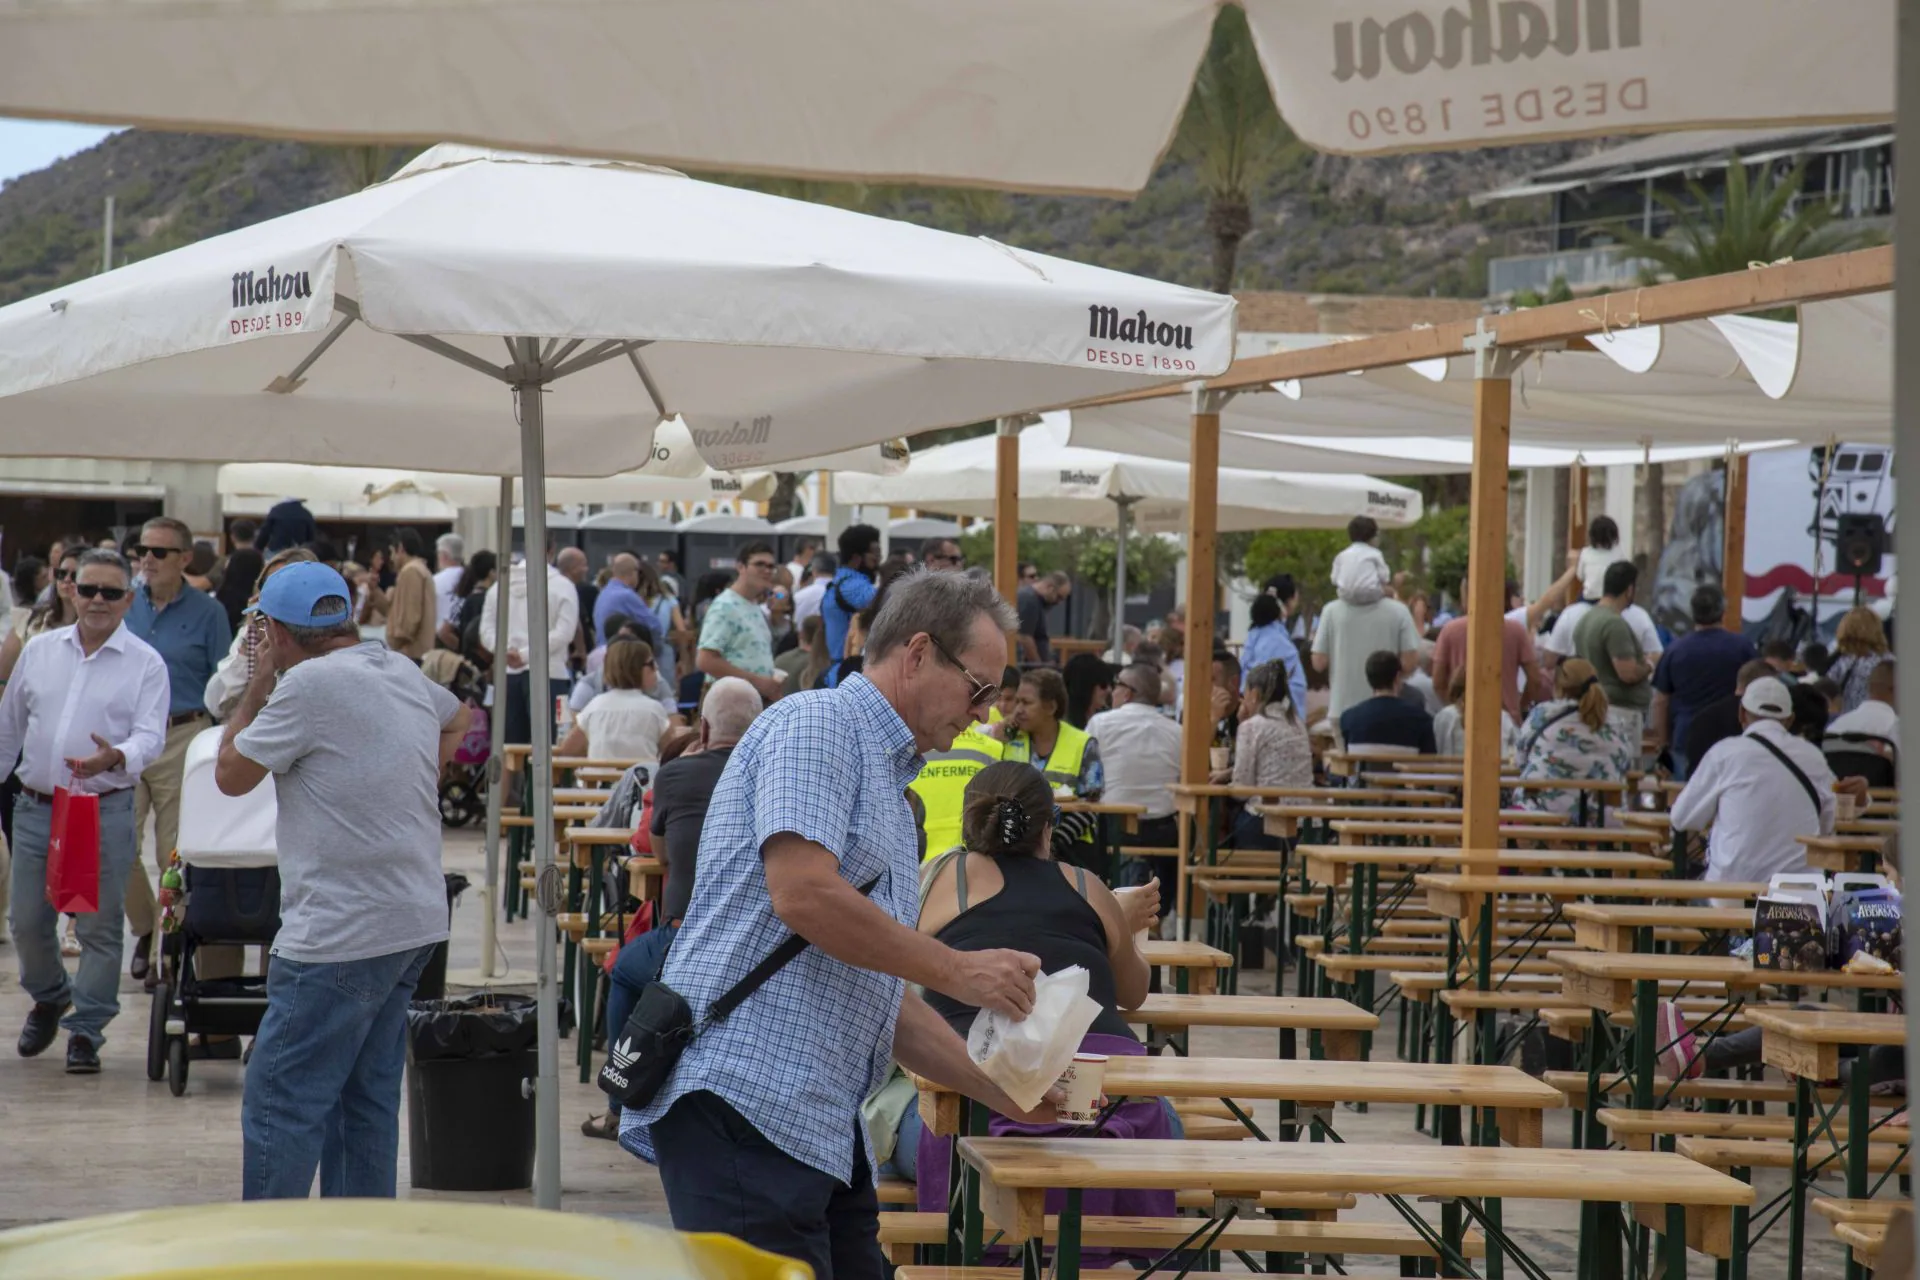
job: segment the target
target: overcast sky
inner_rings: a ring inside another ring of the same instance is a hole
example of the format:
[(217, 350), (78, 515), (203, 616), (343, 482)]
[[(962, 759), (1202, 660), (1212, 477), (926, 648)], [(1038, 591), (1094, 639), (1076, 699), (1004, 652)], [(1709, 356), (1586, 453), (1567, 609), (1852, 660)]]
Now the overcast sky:
[(97, 126), (55, 122), (0, 119), (0, 182), (44, 168), (58, 160), (92, 146), (115, 130)]

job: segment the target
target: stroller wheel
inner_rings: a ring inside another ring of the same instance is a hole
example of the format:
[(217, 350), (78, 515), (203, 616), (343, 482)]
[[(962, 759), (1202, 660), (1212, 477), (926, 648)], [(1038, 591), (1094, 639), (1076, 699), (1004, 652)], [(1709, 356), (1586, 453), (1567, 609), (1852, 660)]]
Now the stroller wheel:
[(171, 1039), (167, 1048), (167, 1080), (171, 1094), (176, 1098), (184, 1094), (187, 1082), (188, 1068), (188, 1048), (185, 1036)]
[(153, 991), (146, 1061), (146, 1071), (148, 1080), (157, 1082), (165, 1076), (167, 1068), (167, 1038), (165, 1028), (170, 1001), (170, 988), (163, 983)]
[(439, 792), (439, 806), (443, 824), (450, 827), (458, 828), (466, 825), (473, 819), (476, 807), (473, 791), (469, 784), (460, 781), (448, 780), (441, 785)]

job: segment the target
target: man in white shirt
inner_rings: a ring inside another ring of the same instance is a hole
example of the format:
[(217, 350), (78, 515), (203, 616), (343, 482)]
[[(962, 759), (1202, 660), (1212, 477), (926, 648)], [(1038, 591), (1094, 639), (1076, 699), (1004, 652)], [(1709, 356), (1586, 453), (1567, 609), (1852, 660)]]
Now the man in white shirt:
[(1842, 734), (1862, 734), (1884, 739), (1892, 744), (1897, 752), (1899, 745), (1899, 725), (1895, 699), (1896, 664), (1893, 659), (1885, 659), (1869, 673), (1866, 699), (1855, 710), (1837, 717), (1827, 725), (1826, 734), (1830, 737)]
[(440, 536), (436, 541), (437, 568), (433, 575), (437, 605), (436, 631), (454, 617), (458, 606), (457, 589), (464, 571), (464, 541), (458, 534), (448, 533)]
[[(1574, 632), (1580, 620), (1597, 602), (1576, 599), (1560, 614), (1550, 632), (1537, 643), (1542, 671), (1550, 678), (1561, 660), (1574, 654)], [(1656, 626), (1647, 611), (1636, 602), (1621, 609), (1621, 616), (1631, 629), (1647, 663), (1657, 666), (1663, 647)]]
[(823, 553), (814, 556), (810, 563), (811, 578), (803, 585), (798, 586), (794, 593), (793, 621), (796, 628), (800, 627), (808, 617), (819, 615), (824, 595), (837, 570), (837, 562), (831, 555)]
[[(15, 803), (10, 915), (22, 985), (34, 1002), (18, 1041), (19, 1055), (30, 1058), (47, 1050), (63, 1025), (70, 1034), (65, 1069), (74, 1074), (98, 1073), (105, 1027), (118, 1012), (118, 976), (123, 948), (123, 896), (138, 853), (133, 788), (165, 746), (170, 692), (167, 666), (160, 654), (121, 625), (132, 603), (132, 575), (118, 553), (93, 549), (80, 556), (75, 586), (78, 625), (42, 633), (25, 646), (0, 702), (0, 770), (11, 773), (17, 759), (22, 790)], [(98, 796), (99, 858), (97, 910), (78, 914), (76, 930), (82, 949), (77, 977), (70, 978), (61, 959), (57, 911), (46, 896), (54, 789)]]
[(1789, 732), (1792, 697), (1783, 681), (1767, 676), (1749, 683), (1740, 703), (1741, 736), (1720, 742), (1697, 763), (1691, 778), (1674, 803), (1671, 816), (1674, 830), (1696, 832), (1710, 829), (1706, 881), (1764, 883), (1775, 874), (1808, 870), (1806, 851), (1795, 836), (1833, 833), (1835, 820), (1834, 777), (1817, 746)]
[[(1139, 845), (1172, 848), (1177, 845), (1177, 827), (1171, 788), (1180, 778), (1182, 741), (1179, 725), (1159, 712), (1161, 676), (1156, 668), (1136, 662), (1117, 673), (1112, 708), (1090, 717), (1085, 731), (1098, 744), (1106, 779), (1102, 798), (1106, 803), (1137, 804), (1145, 808), (1137, 839)], [(1162, 885), (1176, 884), (1177, 868), (1172, 857), (1130, 860), (1121, 867), (1120, 879), (1126, 885), (1142, 885), (1157, 875)], [(1175, 897), (1170, 893), (1162, 896), (1162, 916), (1170, 909)]]
[[(529, 705), (531, 684), (529, 668), (528, 566), (522, 556), (507, 573), (508, 641), (506, 664), (505, 741), (510, 744), (530, 744), (535, 723), (543, 724), (550, 740), (558, 727), (552, 699), (570, 692), (572, 683), (568, 660), (569, 647), (579, 625), (579, 598), (572, 582), (550, 563), (543, 566), (546, 583), (549, 704), (537, 715)], [(481, 636), (494, 637), (502, 584), (498, 579), (484, 597), (481, 622)], [(509, 794), (517, 802), (520, 772), (512, 773)]]
[(806, 583), (808, 573), (819, 551), (819, 542), (808, 536), (797, 541), (793, 559), (786, 566), (792, 581), (793, 588), (797, 589)]

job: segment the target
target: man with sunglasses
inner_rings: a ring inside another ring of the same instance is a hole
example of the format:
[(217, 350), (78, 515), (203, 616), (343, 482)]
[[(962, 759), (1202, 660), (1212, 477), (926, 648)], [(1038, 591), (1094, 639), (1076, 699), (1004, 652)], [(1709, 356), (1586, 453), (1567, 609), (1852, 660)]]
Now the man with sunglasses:
[(922, 559), (927, 568), (934, 571), (955, 572), (965, 569), (965, 560), (958, 542), (949, 538), (933, 538), (922, 545)]
[[(165, 743), (168, 699), (167, 667), (160, 654), (122, 625), (132, 603), (130, 572), (118, 553), (92, 549), (79, 558), (76, 586), (77, 625), (43, 632), (28, 642), (0, 701), (0, 769), (12, 774), (17, 759), (22, 790), (15, 802), (10, 914), (22, 985), (34, 1002), (17, 1044), (21, 1057), (36, 1057), (51, 1045), (63, 1025), (70, 1034), (65, 1067), (72, 1074), (97, 1073), (105, 1026), (117, 1014), (124, 894), (136, 868), (138, 847), (133, 788)], [(77, 976), (70, 977), (61, 958), (56, 912), (45, 894), (55, 788), (97, 796), (99, 823), (98, 910), (76, 917), (82, 950)]]
[[(160, 653), (167, 666), (170, 695), (165, 749), (141, 776), (136, 795), (136, 831), (144, 833), (149, 813), (156, 828), (156, 867), (160, 867), (177, 845), (180, 800), (187, 749), (193, 738), (211, 722), (204, 704), (206, 685), (230, 648), (233, 633), (225, 606), (186, 582), (185, 570), (194, 542), (189, 525), (168, 516), (147, 521), (134, 548), (140, 574), (126, 618), (127, 629)], [(127, 885), (126, 914), (137, 940), (129, 967), (134, 978), (152, 981), (151, 952), (157, 909), (152, 885), (137, 860)], [(202, 976), (225, 977), (238, 973), (239, 950), (222, 949)]]
[(945, 750), (990, 704), (1015, 618), (990, 584), (921, 568), (894, 581), (868, 635), (863, 669), (830, 690), (804, 692), (765, 709), (739, 739), (714, 791), (699, 843), (699, 876), (659, 981), (686, 998), (695, 1019), (792, 934), (811, 943), (727, 1016), (695, 1037), (652, 1102), (622, 1112), (621, 1144), (658, 1164), (673, 1221), (680, 1230), (725, 1232), (840, 1280), (881, 1280), (887, 1268), (876, 1243), (877, 1209), (860, 1103), (891, 1074), (893, 1062), (967, 1094), (1010, 1117), (1048, 1122), (1051, 1104), (1024, 1113), (969, 1059), (965, 1043), (906, 984), (911, 982), (1018, 1019), (1032, 1010), (1038, 958), (1014, 950), (959, 952), (913, 928), (918, 916), (919, 830), (905, 791), (931, 752)]

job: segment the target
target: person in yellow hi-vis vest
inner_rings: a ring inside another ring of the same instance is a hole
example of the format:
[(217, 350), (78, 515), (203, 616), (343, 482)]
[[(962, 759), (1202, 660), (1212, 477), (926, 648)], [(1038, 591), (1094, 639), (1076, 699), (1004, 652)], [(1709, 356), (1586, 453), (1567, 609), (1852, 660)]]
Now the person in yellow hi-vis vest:
[(1002, 681), (986, 722), (990, 726), (997, 726), (1012, 716), (1016, 707), (1021, 674), (1016, 666), (1008, 665), (1003, 670)]
[[(1062, 674), (1050, 668), (1038, 668), (1022, 674), (1014, 714), (994, 731), (1006, 738), (1005, 759), (1029, 763), (1043, 774), (1056, 797), (1098, 801), (1105, 784), (1098, 744), (1088, 734), (1065, 719), (1069, 699)], [(1079, 865), (1099, 868), (1095, 848), (1100, 820), (1094, 814), (1073, 813), (1056, 816), (1053, 843), (1055, 857)]]
[(921, 848), (922, 860), (935, 857), (962, 843), (962, 813), (966, 786), (973, 777), (989, 765), (1005, 758), (1007, 745), (977, 723), (956, 737), (946, 751), (928, 751), (923, 768), (908, 789), (919, 798), (922, 806), (921, 823), (925, 839)]

